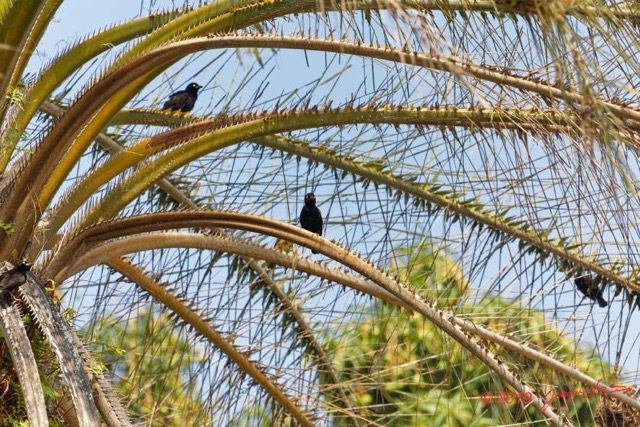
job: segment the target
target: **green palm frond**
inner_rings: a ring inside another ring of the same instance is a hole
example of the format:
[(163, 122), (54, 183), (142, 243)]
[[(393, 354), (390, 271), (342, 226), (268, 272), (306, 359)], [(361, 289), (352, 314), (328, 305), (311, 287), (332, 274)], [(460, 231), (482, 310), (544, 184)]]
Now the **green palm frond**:
[[(167, 1), (140, 2), (149, 15), (134, 17), (76, 40), (45, 64), (35, 55), (63, 1), (0, 2), (0, 245), (1, 261), (34, 263), (32, 283), (21, 286), (21, 300), (2, 294), (0, 355), (11, 355), (0, 367), (0, 386), (23, 385), (25, 405), (11, 392), (6, 403), (21, 402), (8, 416), (59, 424), (158, 425), (452, 425), (549, 422), (558, 425), (594, 425), (615, 418), (633, 420), (640, 404), (629, 386), (636, 383), (636, 318), (640, 306), (638, 204), (640, 108), (638, 102), (638, 10), (634, 4), (561, 0), (467, 1), (412, 1), (221, 0), (174, 9)], [(191, 82), (202, 85), (195, 108), (187, 114), (159, 110), (167, 96)], [(300, 228), (299, 218), (305, 194), (314, 192), (324, 219), (322, 237)], [(481, 397), (499, 391), (532, 398), (506, 407)], [(549, 398), (547, 391), (568, 393), (580, 387), (597, 389), (593, 399)], [(594, 287), (580, 290), (573, 280), (588, 276)], [(38, 367), (44, 393), (30, 384)], [(594, 292), (608, 303), (594, 306)]]

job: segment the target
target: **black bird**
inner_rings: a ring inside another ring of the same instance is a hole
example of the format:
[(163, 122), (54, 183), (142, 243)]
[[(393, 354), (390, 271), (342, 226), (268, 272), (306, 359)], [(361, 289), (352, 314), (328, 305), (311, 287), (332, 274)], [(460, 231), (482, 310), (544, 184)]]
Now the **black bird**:
[(18, 263), (16, 266), (0, 275), (0, 292), (5, 291), (9, 292), (14, 289), (26, 283), (27, 279), (26, 273), (30, 270), (31, 266), (30, 264), (22, 263)]
[[(304, 206), (301, 211), (300, 216), (300, 225), (304, 229), (322, 236), (323, 222), (322, 216), (320, 211), (316, 205), (316, 199), (314, 193), (309, 193), (305, 195)], [(312, 250), (312, 254), (317, 252)]]
[(609, 304), (607, 302), (603, 297), (603, 293), (601, 289), (595, 284), (591, 275), (588, 275), (576, 278), (574, 283), (579, 291), (586, 297), (592, 300), (597, 301), (600, 307), (605, 307)]
[(198, 91), (203, 87), (198, 84), (193, 82), (188, 84), (184, 91), (178, 91), (170, 95), (168, 100), (164, 103), (163, 110), (179, 111), (184, 112), (188, 112), (193, 109), (198, 96)]

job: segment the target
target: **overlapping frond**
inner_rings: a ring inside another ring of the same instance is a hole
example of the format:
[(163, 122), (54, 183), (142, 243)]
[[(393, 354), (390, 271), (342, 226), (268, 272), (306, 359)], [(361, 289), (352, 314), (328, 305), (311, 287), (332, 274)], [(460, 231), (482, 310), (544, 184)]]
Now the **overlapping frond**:
[[(125, 22), (88, 36), (59, 55), (34, 78), (21, 75), (27, 52), (3, 51), (1, 107), (3, 148), (0, 196), (0, 252), (10, 263), (29, 257), (43, 277), (66, 293), (61, 303), (75, 310), (77, 326), (107, 349), (116, 344), (99, 330), (111, 321), (136, 338), (131, 351), (156, 357), (168, 353), (184, 394), (168, 393), (157, 411), (205, 412), (220, 425), (260, 425), (268, 420), (303, 424), (392, 425), (432, 412), (467, 425), (489, 414), (502, 422), (536, 422), (546, 417), (558, 425), (581, 424), (587, 417), (605, 419), (618, 402), (629, 417), (639, 406), (633, 395), (602, 386), (600, 393), (612, 396), (579, 404), (545, 398), (549, 382), (566, 378), (585, 387), (636, 381), (637, 366), (634, 321), (640, 303), (638, 197), (640, 106), (638, 102), (638, 12), (634, 5), (536, 0), (485, 2), (393, 1), (221, 0)], [(192, 80), (204, 86), (192, 116), (154, 110), (168, 93)], [(163, 394), (148, 382), (164, 363), (145, 365), (138, 359), (106, 356), (116, 375), (148, 381), (147, 402)], [(500, 410), (477, 399), (493, 383), (531, 396), (533, 404), (518, 411)], [(304, 195), (313, 191), (324, 219), (323, 239), (297, 227)], [(589, 275), (609, 305), (597, 308), (574, 285), (574, 278)], [(142, 322), (159, 322), (174, 347), (158, 351), (158, 342), (136, 328)], [(446, 252), (448, 260), (428, 267), (414, 255), (427, 247), (434, 259)], [(425, 347), (417, 319), (428, 323), (438, 338)], [(0, 40), (30, 47), (27, 38), (0, 30)], [(35, 41), (43, 28), (34, 5), (22, 19), (35, 22)], [(398, 327), (371, 330), (380, 314)], [(444, 409), (445, 394), (461, 406), (459, 415)], [(603, 358), (580, 351), (584, 338), (593, 344)], [(30, 307), (37, 324), (51, 307)], [(15, 6), (2, 5), (0, 23), (16, 12)], [(43, 335), (55, 343), (56, 328), (44, 326)], [(145, 399), (131, 397), (132, 406), (143, 412)], [(456, 275), (430, 273), (457, 265)], [(367, 349), (362, 358), (347, 349)], [(477, 383), (471, 393), (462, 383)], [(49, 117), (38, 121), (39, 109)]]

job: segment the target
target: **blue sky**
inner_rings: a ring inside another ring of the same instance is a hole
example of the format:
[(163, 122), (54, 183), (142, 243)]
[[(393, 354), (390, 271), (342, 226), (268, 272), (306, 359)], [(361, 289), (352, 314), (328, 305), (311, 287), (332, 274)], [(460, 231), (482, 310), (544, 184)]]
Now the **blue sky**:
[(112, 24), (120, 22), (125, 19), (140, 16), (140, 5), (138, 1), (120, 0), (107, 1), (81, 0), (65, 0), (57, 11), (55, 19), (48, 29), (42, 41), (41, 47), (44, 51), (39, 49), (38, 53), (42, 56), (50, 58), (58, 51), (79, 38), (91, 33), (97, 29), (104, 28)]

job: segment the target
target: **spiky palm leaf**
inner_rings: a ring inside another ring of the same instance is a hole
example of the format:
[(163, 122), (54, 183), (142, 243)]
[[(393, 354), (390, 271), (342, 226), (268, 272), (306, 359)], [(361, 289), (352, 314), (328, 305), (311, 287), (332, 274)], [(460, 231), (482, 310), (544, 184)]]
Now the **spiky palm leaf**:
[[(148, 305), (176, 319), (175, 334), (190, 340), (207, 356), (197, 366), (181, 365), (199, 386), (215, 422), (233, 425), (269, 402), (275, 406), (262, 412), (278, 419), (294, 418), (299, 425), (325, 424), (338, 417), (353, 425), (368, 425), (348, 391), (359, 384), (341, 384), (322, 338), (359, 317), (367, 294), (421, 314), (489, 368), (500, 383), (534, 396), (533, 404), (555, 424), (570, 424), (558, 402), (544, 402), (544, 387), (505, 364), (493, 352), (515, 352), (590, 387), (600, 386), (626, 407), (640, 408), (635, 398), (600, 385), (618, 378), (593, 379), (536, 345), (535, 336), (504, 336), (419, 296), (401, 279), (387, 276), (386, 268), (401, 265), (407, 249), (438, 241), (454, 254), (473, 287), (518, 299), (518, 305), (549, 309), (549, 316), (568, 321), (568, 329), (600, 328), (599, 350), (616, 353), (615, 366), (628, 363), (621, 355), (634, 348), (623, 325), (633, 316), (638, 298), (636, 231), (639, 113), (630, 103), (638, 94), (636, 6), (573, 4), (561, 1), (501, 2), (362, 1), (350, 3), (309, 0), (220, 0), (204, 6), (138, 18), (99, 32), (63, 52), (30, 81), (24, 81), (25, 66), (61, 1), (40, 1), (24, 9), (15, 1), (0, 6), (0, 54), (2, 140), (0, 202), (0, 259), (15, 263), (24, 258), (35, 263), (36, 274), (66, 294), (61, 303), (78, 312), (77, 326), (111, 317), (127, 322)], [(80, 372), (73, 381), (79, 353), (56, 342), (75, 342), (59, 320), (47, 321), (55, 307), (31, 283), (22, 294), (44, 336), (51, 341), (80, 415), (93, 412)], [(572, 288), (572, 277), (593, 273), (617, 310), (586, 316)], [(172, 89), (196, 79), (205, 87), (192, 117), (153, 110)], [(326, 219), (328, 240), (295, 227), (303, 195), (314, 190)], [(100, 375), (90, 376), (103, 418), (113, 425), (128, 423)], [(309, 252), (277, 250), (273, 237), (322, 253), (309, 259)], [(298, 65), (305, 73), (290, 73), (279, 61)], [(99, 69), (89, 64), (98, 57), (104, 65)]]

